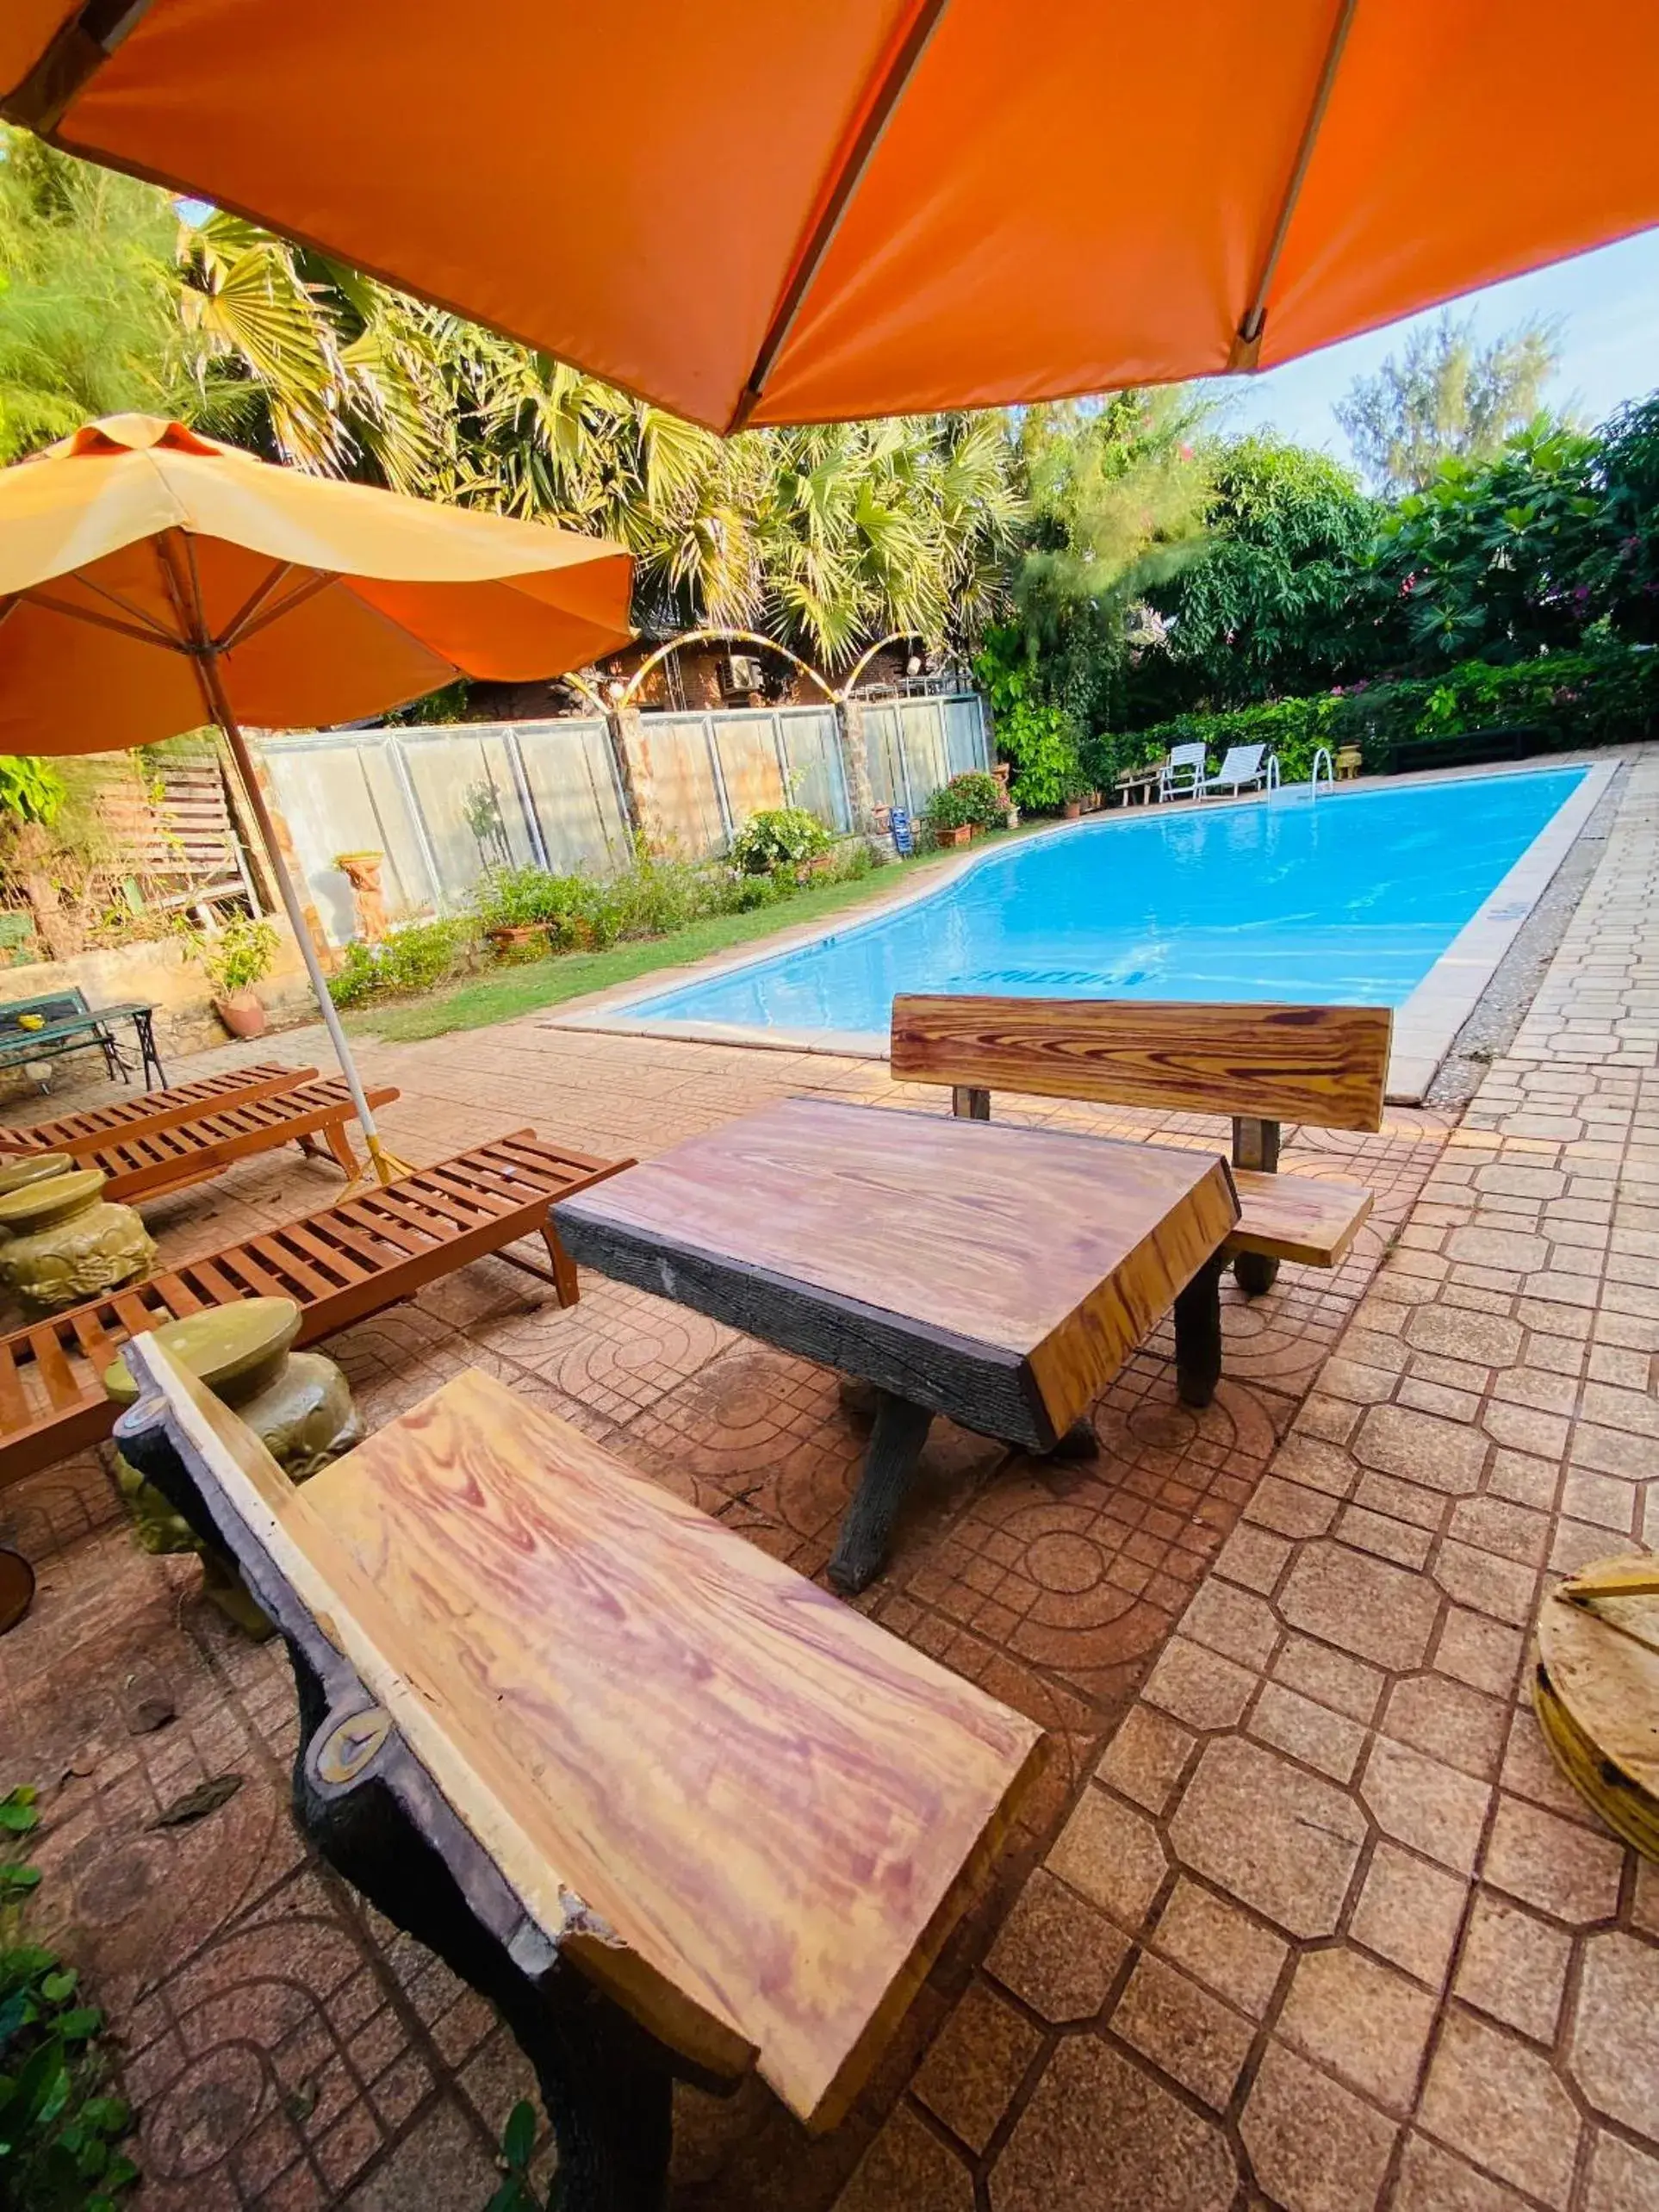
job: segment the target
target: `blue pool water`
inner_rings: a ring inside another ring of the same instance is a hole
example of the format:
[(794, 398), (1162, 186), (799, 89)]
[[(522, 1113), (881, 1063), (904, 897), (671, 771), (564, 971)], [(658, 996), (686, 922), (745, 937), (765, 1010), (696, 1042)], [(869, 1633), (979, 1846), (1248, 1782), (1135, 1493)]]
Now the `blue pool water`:
[(885, 1034), (895, 991), (917, 991), (1213, 1000), (1401, 1003), (1580, 783), (1581, 768), (1495, 774), (1490, 777), (1202, 810), (1190, 805), (1115, 816), (991, 854), (935, 893), (885, 916), (840, 929), (812, 944), (631, 1005), (627, 1018), (646, 1024), (711, 1023), (752, 1030)]

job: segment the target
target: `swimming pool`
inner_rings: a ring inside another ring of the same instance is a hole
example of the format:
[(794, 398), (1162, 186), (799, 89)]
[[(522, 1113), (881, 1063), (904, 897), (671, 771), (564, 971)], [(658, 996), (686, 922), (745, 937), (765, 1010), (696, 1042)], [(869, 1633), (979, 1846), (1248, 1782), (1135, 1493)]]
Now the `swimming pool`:
[[(1304, 792), (1242, 805), (1171, 806), (1093, 820), (989, 854), (925, 896), (799, 947), (627, 1004), (627, 1026), (871, 1046), (885, 1040), (897, 991), (1190, 999), (1403, 1004), (1590, 775), (1599, 789), (1607, 772), (1573, 767), (1331, 792), (1312, 804)], [(1483, 919), (1515, 919), (1499, 908)]]

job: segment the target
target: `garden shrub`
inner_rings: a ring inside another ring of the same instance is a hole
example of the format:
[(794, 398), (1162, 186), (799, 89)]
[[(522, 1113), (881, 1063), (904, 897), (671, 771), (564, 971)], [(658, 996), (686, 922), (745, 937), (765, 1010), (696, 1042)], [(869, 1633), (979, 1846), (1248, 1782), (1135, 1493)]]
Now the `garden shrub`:
[(1229, 746), (1264, 743), (1277, 753), (1286, 781), (1306, 780), (1317, 747), (1358, 744), (1368, 767), (1381, 767), (1395, 744), (1498, 728), (1535, 730), (1542, 750), (1625, 741), (1649, 736), (1659, 724), (1659, 652), (1602, 645), (1582, 653), (1545, 655), (1502, 667), (1468, 661), (1432, 678), (1384, 681), (1215, 715), (1184, 715), (1118, 742), (1135, 746), (1141, 759), (1154, 758), (1176, 744), (1202, 740), (1214, 767)]
[[(40, 1881), (39, 1869), (21, 1862), (0, 1861), (0, 2204), (23, 2212), (116, 2212), (116, 2198), (140, 2178), (137, 2167), (117, 2147), (132, 2124), (125, 2101), (104, 2092), (108, 2067), (100, 2047), (104, 2016), (84, 2002), (76, 1975), (51, 1948), (28, 1942), (22, 1918), (27, 1900)], [(33, 1789), (17, 1787), (0, 1799), (0, 1847), (26, 1836), (38, 1824)]]
[(557, 874), (530, 863), (492, 869), (479, 885), (475, 902), (480, 924), (485, 930), (527, 927), (545, 928), (557, 935), (566, 933), (589, 911), (595, 886), (579, 874)]
[(374, 998), (423, 992), (456, 978), (475, 962), (478, 952), (478, 925), (472, 916), (437, 918), (403, 923), (374, 946), (355, 940), (345, 948), (340, 967), (328, 985), (336, 1006), (350, 1007)]
[(730, 856), (733, 865), (746, 874), (761, 876), (786, 865), (798, 865), (829, 849), (832, 841), (830, 832), (811, 811), (798, 806), (758, 811), (749, 818), (733, 841)]

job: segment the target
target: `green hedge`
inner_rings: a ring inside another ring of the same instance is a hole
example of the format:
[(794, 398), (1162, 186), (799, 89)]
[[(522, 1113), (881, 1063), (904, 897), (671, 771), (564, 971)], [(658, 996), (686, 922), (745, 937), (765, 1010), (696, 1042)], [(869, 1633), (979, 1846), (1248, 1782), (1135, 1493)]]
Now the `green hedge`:
[(1382, 768), (1395, 744), (1497, 728), (1538, 730), (1541, 750), (1631, 740), (1652, 736), (1659, 727), (1659, 653), (1620, 647), (1578, 655), (1554, 655), (1502, 667), (1476, 662), (1459, 664), (1435, 679), (1379, 682), (1214, 715), (1188, 714), (1115, 741), (1122, 766), (1154, 759), (1177, 743), (1204, 741), (1214, 768), (1229, 746), (1265, 743), (1277, 753), (1285, 781), (1306, 780), (1317, 747), (1359, 744), (1368, 769)]

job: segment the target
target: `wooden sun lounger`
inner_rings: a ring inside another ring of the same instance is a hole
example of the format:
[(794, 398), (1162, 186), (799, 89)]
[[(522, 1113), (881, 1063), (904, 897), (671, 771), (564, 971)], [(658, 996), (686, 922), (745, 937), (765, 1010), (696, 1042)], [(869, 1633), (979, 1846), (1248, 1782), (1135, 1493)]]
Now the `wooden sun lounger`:
[(300, 1703), (293, 1807), (322, 1859), (497, 2007), (536, 2069), (558, 2140), (559, 2203), (569, 2212), (664, 2212), (674, 2077), (729, 2086), (754, 2067), (810, 2131), (834, 2127), (881, 2055), (960, 1911), (1000, 1847), (1041, 1756), (1040, 1728), (488, 1376), (468, 1370), (297, 1488), (245, 1426), (150, 1339), (130, 1352), (146, 1395), (121, 1420), (121, 1448), (243, 1579), (288, 1640)]
[(272, 1063), (230, 1072), (184, 1084), (124, 1098), (53, 1119), (18, 1127), (0, 1126), (0, 1154), (17, 1154), (44, 1151), (74, 1151), (79, 1144), (96, 1146), (112, 1138), (168, 1128), (225, 1106), (254, 1103), (318, 1076), (316, 1066), (299, 1068)]
[[(218, 1176), (233, 1162), (294, 1141), (312, 1156), (325, 1151), (349, 1177), (360, 1168), (345, 1132), (356, 1111), (343, 1077), (320, 1078), (316, 1071), (271, 1069), (255, 1072), (258, 1080), (214, 1092), (212, 1081), (157, 1096), (167, 1102), (155, 1114), (121, 1115), (120, 1108), (106, 1108), (35, 1127), (53, 1133), (53, 1141), (13, 1149), (66, 1151), (84, 1167), (98, 1169), (108, 1177), (104, 1197), (127, 1202), (171, 1194)], [(371, 1110), (393, 1103), (401, 1096), (395, 1086), (381, 1086), (367, 1093)]]
[[(301, 1308), (301, 1346), (414, 1295), (424, 1285), (489, 1252), (555, 1285), (561, 1306), (576, 1302), (576, 1270), (548, 1222), (550, 1203), (634, 1163), (602, 1160), (545, 1144), (527, 1128), (363, 1193), (0, 1338), (0, 1489), (108, 1435), (115, 1414), (101, 1379), (131, 1337), (162, 1322), (240, 1297), (277, 1295), (292, 1298)], [(544, 1269), (506, 1247), (532, 1233), (543, 1236), (551, 1265)]]

